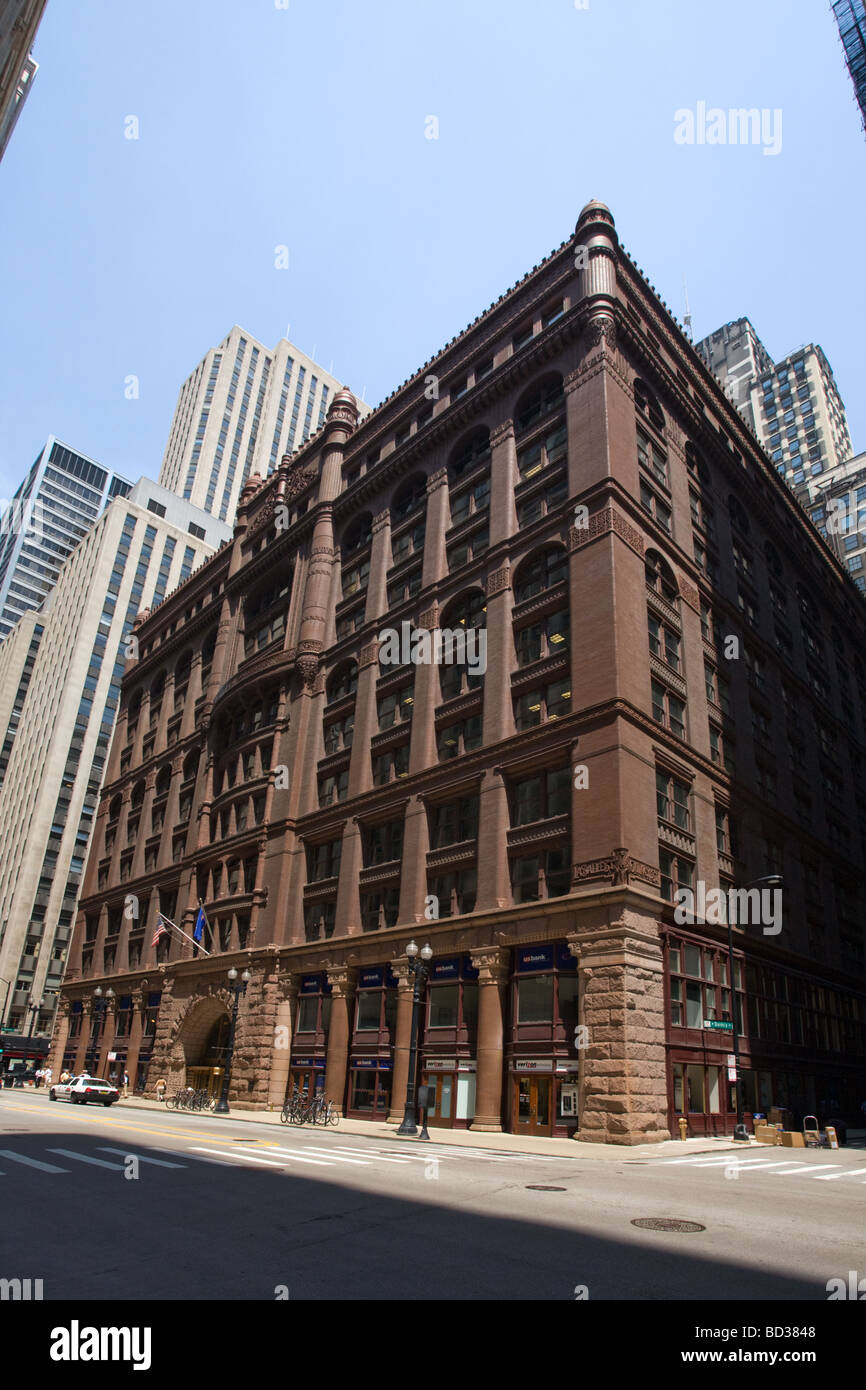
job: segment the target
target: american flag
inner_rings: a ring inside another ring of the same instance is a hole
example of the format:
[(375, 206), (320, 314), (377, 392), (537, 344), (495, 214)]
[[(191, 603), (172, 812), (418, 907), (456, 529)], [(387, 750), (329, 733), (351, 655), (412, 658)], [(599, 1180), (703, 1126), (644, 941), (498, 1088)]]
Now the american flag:
[(155, 948), (158, 944), (161, 936), (168, 933), (165, 923), (161, 915), (158, 917), (158, 922), (153, 936), (151, 945)]

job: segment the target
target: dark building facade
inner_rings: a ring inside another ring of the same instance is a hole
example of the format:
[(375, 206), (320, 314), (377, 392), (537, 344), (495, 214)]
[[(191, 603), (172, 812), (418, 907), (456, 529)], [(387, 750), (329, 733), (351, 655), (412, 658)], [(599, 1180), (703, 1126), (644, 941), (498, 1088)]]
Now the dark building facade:
[[(252, 976), (240, 1003), (229, 1098), (238, 1107), (278, 1106), (293, 1085), (323, 1090), (349, 1116), (396, 1119), (406, 1093), (412, 994), (405, 947), (412, 937), (434, 950), (420, 1034), (420, 1075), (438, 1088), (434, 1124), (627, 1143), (665, 1139), (684, 1114), (693, 1133), (729, 1133), (735, 1105), (729, 1067), (733, 987), (738, 997), (746, 1106), (854, 1107), (865, 1085), (866, 968), (860, 887), (866, 854), (864, 601), (620, 242), (607, 207), (590, 202), (572, 236), (360, 423), (352, 394), (338, 392), (321, 431), (265, 481), (251, 478), (242, 497), (233, 541), (137, 625), (138, 655), (129, 663), (53, 1044), (53, 1066), (128, 1069), (133, 1086), (220, 1083), (226, 1059), (231, 966)], [(726, 925), (703, 901), (769, 874), (783, 874), (783, 912), (736, 925), (734, 979), (729, 978)], [(205, 955), (175, 931), (153, 940), (159, 911), (190, 936), (200, 900), (206, 911)], [(680, 924), (674, 898), (689, 887), (698, 908)]]

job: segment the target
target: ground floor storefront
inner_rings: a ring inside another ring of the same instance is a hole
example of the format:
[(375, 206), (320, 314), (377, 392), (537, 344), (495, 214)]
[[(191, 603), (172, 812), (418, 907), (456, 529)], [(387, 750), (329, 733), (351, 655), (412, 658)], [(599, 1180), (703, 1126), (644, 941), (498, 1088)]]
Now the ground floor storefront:
[[(77, 981), (65, 986), (52, 1051), (56, 1069), (126, 1070), (138, 1092), (151, 1096), (162, 1079), (170, 1092), (186, 1084), (218, 1094), (228, 1073), (229, 1104), (236, 1109), (278, 1109), (291, 1094), (323, 1095), (346, 1117), (400, 1123), (411, 1075), (429, 1090), (428, 1127), (633, 1144), (678, 1137), (682, 1117), (691, 1136), (731, 1134), (737, 1113), (737, 1080), (747, 1120), (784, 1105), (810, 1113), (855, 1112), (866, 1095), (866, 1001), (849, 991), (815, 983), (806, 973), (738, 949), (732, 968), (725, 942), (708, 934), (677, 932), (654, 917), (644, 893), (623, 887), (618, 910), (590, 895), (580, 918), (573, 907), (512, 925), (510, 933), (426, 923), (418, 940), (430, 940), (432, 956), (421, 988), (404, 951), (410, 933), (384, 930), (322, 948), (276, 948), (164, 964), (144, 978), (118, 980), (108, 1009)], [(229, 968), (250, 974), (241, 986), (229, 981)], [(738, 1047), (733, 1044), (732, 1008), (737, 1007)]]

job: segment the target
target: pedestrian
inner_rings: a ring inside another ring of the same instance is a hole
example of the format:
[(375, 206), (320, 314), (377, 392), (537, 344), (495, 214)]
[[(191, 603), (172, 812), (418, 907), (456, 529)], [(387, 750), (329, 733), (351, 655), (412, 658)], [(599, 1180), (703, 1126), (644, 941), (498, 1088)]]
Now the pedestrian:
[(53, 1069), (49, 1067), (44, 1070), (44, 1075), (43, 1077), (46, 1088), (51, 1087), (53, 1076)]
[(160, 1078), (156, 1084), (156, 1090), (157, 1098), (160, 1102), (164, 1101), (167, 1088), (167, 1082), (164, 1078)]
[(34, 1087), (38, 1089), (41, 1084), (43, 1076), (43, 1070), (40, 1068), (35, 1071), (34, 1083)]
[(128, 1071), (124, 1070), (123, 1075), (123, 1093), (124, 1097), (128, 1097), (129, 1076)]

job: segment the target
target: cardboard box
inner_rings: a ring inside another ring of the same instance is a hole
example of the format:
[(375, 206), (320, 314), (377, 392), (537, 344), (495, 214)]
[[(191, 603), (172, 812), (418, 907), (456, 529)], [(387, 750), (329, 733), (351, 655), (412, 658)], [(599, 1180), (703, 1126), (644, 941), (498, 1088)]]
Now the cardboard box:
[(755, 1137), (758, 1142), (773, 1145), (777, 1145), (781, 1142), (780, 1137), (781, 1132), (775, 1125), (769, 1124), (757, 1124), (755, 1127)]
[(798, 1131), (780, 1131), (782, 1146), (796, 1148), (806, 1148), (804, 1134)]

